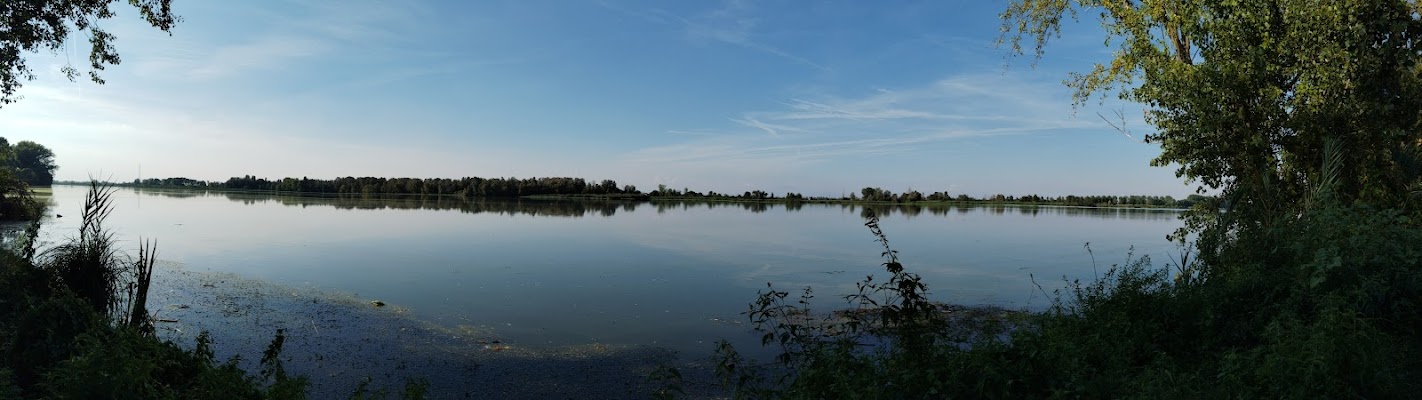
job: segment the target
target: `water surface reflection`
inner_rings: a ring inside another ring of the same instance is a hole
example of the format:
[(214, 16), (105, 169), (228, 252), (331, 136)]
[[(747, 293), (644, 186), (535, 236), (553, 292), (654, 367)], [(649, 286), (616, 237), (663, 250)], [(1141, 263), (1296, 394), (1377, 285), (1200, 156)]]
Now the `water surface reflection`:
[[(923, 276), (936, 300), (1037, 309), (1047, 305), (1030, 278), (1050, 289), (1064, 279), (1091, 278), (1094, 268), (1082, 244), (1090, 242), (1101, 268), (1124, 261), (1128, 252), (1159, 258), (1174, 250), (1164, 237), (1178, 225), (1174, 211), (1051, 207), (967, 207), (938, 204), (896, 206), (804, 203), (650, 202), (467, 199), (434, 196), (374, 197), (313, 197), (251, 193), (120, 189), (109, 226), (130, 243), (141, 237), (159, 239), (161, 256), (194, 270), (227, 272), (292, 286), (344, 292), (409, 309), (412, 315), (447, 326), (484, 326), (521, 345), (660, 344), (693, 356), (709, 352), (715, 339), (732, 337), (744, 349), (757, 344), (738, 322), (747, 304), (769, 281), (782, 288), (814, 287), (822, 308), (838, 307), (860, 278), (880, 271), (880, 249), (862, 225), (864, 212), (874, 210), (906, 266)], [(68, 215), (81, 207), (84, 187), (57, 186), (54, 191), (55, 210)], [(77, 218), (54, 219), (44, 229), (49, 241), (75, 232)]]

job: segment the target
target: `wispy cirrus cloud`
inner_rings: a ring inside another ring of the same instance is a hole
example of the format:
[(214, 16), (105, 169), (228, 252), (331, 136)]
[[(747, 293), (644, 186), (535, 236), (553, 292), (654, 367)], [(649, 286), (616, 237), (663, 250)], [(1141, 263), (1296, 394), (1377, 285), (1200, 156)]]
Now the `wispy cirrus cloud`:
[(778, 136), (782, 132), (803, 132), (803, 130), (795, 126), (769, 123), (765, 122), (750, 116), (740, 118), (731, 118), (731, 121), (735, 122), (744, 126), (750, 127), (761, 130), (773, 136)]
[[(255, 20), (243, 26), (241, 34), (221, 35), (220, 45), (199, 44), (191, 38), (177, 38), (177, 44), (160, 54), (152, 54), (139, 58), (138, 72), (152, 77), (171, 78), (175, 77), (195, 81), (215, 81), (264, 72), (285, 70), (303, 63), (345, 55), (351, 45), (358, 46), (367, 54), (401, 47), (391, 44), (399, 40), (401, 31), (420, 26), (417, 17), (420, 10), (411, 4), (370, 1), (359, 1), (355, 4), (328, 5), (320, 3), (291, 2), (280, 12), (262, 9), (249, 17)], [(243, 38), (235, 41), (225, 40), (232, 37)]]
[(206, 55), (202, 60), (196, 62), (196, 67), (189, 70), (185, 75), (191, 79), (204, 80), (223, 78), (247, 72), (252, 72), (279, 68), (294, 61), (324, 54), (335, 47), (317, 38), (278, 36), (272, 35), (253, 41), (219, 48)]
[(983, 135), (979, 132), (946, 131), (922, 135), (806, 143), (799, 144), (757, 145), (756, 141), (735, 138), (719, 140), (711, 140), (645, 148), (637, 151), (630, 160), (634, 162), (652, 164), (692, 164), (715, 165), (733, 162), (760, 161), (786, 165), (808, 163), (835, 156), (852, 155), (883, 155), (905, 152), (912, 149), (905, 146), (953, 138)]
[(742, 0), (724, 0), (720, 7), (690, 19), (675, 18), (681, 23), (692, 38), (700, 40), (713, 40), (769, 54), (825, 72), (833, 71), (831, 68), (765, 42), (756, 36), (759, 20), (754, 15), (752, 3)]
[(636, 10), (599, 0), (595, 3), (605, 8), (652, 23), (679, 26), (688, 38), (694, 41), (713, 41), (736, 46), (774, 56), (824, 72), (832, 72), (832, 68), (766, 42), (759, 36), (760, 19), (756, 18), (752, 2), (741, 0), (723, 0), (717, 8), (691, 16), (684, 16), (662, 9)]
[(966, 138), (1067, 131), (1082, 128), (1098, 128), (1106, 126), (1099, 121), (1076, 119), (1070, 105), (1044, 99), (1043, 92), (1058, 92), (1060, 87), (1056, 82), (1021, 81), (1005, 75), (962, 75), (948, 78), (920, 86), (894, 90), (880, 89), (855, 97), (820, 95), (796, 97), (780, 102), (783, 108), (746, 112), (730, 119), (735, 125), (720, 129), (713, 135), (702, 135), (674, 144), (642, 148), (626, 156), (628, 162), (642, 164), (696, 164), (706, 166), (753, 161), (772, 165), (791, 166), (833, 161), (842, 157), (892, 154), (913, 152), (926, 145)]

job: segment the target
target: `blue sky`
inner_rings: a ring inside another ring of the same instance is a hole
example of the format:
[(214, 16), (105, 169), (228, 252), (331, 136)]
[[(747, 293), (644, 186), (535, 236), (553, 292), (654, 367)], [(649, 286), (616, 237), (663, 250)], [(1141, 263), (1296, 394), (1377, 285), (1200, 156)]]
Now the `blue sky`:
[[(1067, 30), (1038, 64), (994, 47), (1003, 1), (918, 2), (810, 1), (640, 1), (600, 0), (439, 2), (359, 0), (351, 1), (174, 2), (183, 20), (170, 37), (145, 26), (126, 5), (102, 25), (115, 34), (124, 63), (106, 71), (107, 85), (64, 81), (58, 68), (86, 60), (84, 36), (73, 38), (66, 51), (30, 57), (39, 77), (22, 88), (23, 101), (0, 108), (0, 136), (43, 143), (57, 152), (58, 179), (83, 179), (91, 175), (126, 180), (137, 177), (183, 176), (213, 181), (248, 174), (267, 177), (408, 176), (418, 177), (575, 176), (654, 188), (657, 184), (733, 193), (753, 189), (835, 195), (865, 186), (975, 194), (1190, 194), (1190, 189), (1168, 169), (1148, 166), (1160, 148), (1137, 141), (1147, 131), (1138, 106), (1094, 103), (1074, 110), (1063, 78), (1111, 56), (1092, 22)], [(1116, 119), (1122, 111), (1132, 138), (1112, 128), (1097, 113)]]

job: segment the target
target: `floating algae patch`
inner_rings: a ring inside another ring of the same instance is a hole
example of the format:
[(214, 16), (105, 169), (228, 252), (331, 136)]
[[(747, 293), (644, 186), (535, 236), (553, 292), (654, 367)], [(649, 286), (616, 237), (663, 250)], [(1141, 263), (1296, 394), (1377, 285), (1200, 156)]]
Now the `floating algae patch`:
[(247, 371), (257, 371), (257, 361), (279, 328), (287, 334), (281, 358), (288, 372), (310, 377), (310, 398), (346, 398), (366, 379), (371, 389), (387, 388), (397, 393), (407, 379), (427, 379), (431, 398), (646, 398), (655, 387), (646, 378), (659, 364), (680, 366), (690, 398), (709, 397), (715, 391), (706, 361), (680, 362), (672, 351), (659, 347), (594, 344), (569, 347), (531, 349), (513, 344), (493, 327), (477, 325), (441, 326), (413, 318), (408, 310), (397, 304), (374, 307), (370, 300), (336, 292), (286, 286), (226, 273), (189, 271), (177, 263), (159, 263), (149, 301), (160, 337), (191, 349), (201, 331), (210, 332), (214, 354), (220, 359), (241, 356), (239, 363)]

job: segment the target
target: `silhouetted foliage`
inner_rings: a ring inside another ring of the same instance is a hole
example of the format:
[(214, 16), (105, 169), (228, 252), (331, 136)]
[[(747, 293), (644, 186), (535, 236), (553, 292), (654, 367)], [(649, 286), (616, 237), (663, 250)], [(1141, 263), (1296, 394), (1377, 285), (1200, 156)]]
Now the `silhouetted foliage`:
[(494, 178), (490, 179), (471, 177), (456, 179), (444, 179), (349, 177), (327, 180), (303, 178), (286, 178), (276, 181), (250, 176), (231, 178), (224, 182), (206, 182), (182, 177), (135, 180), (125, 186), (223, 189), (323, 195), (450, 195), (464, 197), (538, 197), (559, 198), (602, 197), (631, 200), (678, 201), (693, 200), (718, 201), (842, 203), (854, 202), (918, 203), (945, 202), (999, 204), (1076, 206), (1083, 207), (1131, 207), (1186, 208), (1210, 198), (1201, 194), (1178, 200), (1170, 196), (1051, 196), (1029, 195), (1017, 197), (999, 194), (982, 198), (959, 194), (954, 196), (942, 191), (924, 195), (915, 189), (899, 194), (881, 188), (865, 187), (859, 194), (843, 197), (810, 197), (800, 193), (788, 192), (781, 196), (761, 190), (752, 190), (737, 194), (727, 194), (714, 191), (700, 192), (689, 188), (677, 189), (661, 185), (649, 192), (641, 193), (633, 184), (619, 187), (615, 181), (605, 180), (595, 184), (580, 178)]
[(32, 186), (50, 186), (53, 182), (53, 173), (58, 168), (54, 160), (54, 153), (43, 145), (30, 141), (21, 141), (6, 149), (0, 150), (7, 153), (5, 157), (10, 165), (21, 180)]
[[(105, 83), (98, 73), (110, 65), (118, 65), (121, 60), (113, 43), (117, 37), (102, 28), (97, 23), (116, 15), (110, 6), (117, 0), (8, 0), (0, 3), (0, 56), (0, 106), (17, 101), (20, 97), (16, 93), (26, 80), (32, 80), (35, 76), (23, 56), (26, 53), (44, 50), (56, 52), (66, 47), (71, 32), (84, 32), (89, 42), (89, 79), (97, 84)], [(129, 0), (128, 2), (147, 23), (168, 33), (180, 19), (171, 12), (171, 0)], [(66, 65), (61, 71), (73, 82), (80, 72), (71, 65)]]
[(37, 255), (33, 247), (38, 225), (27, 231), (28, 238), (0, 252), (0, 332), (10, 333), (0, 336), (0, 398), (71, 398), (304, 399), (305, 378), (287, 376), (278, 357), (285, 337), (280, 330), (261, 360), (262, 374), (250, 376), (237, 367), (237, 358), (219, 364), (213, 357), (207, 334), (199, 335), (195, 349), (187, 350), (155, 338), (146, 303), (156, 255), (152, 242), (141, 243), (137, 260), (131, 260), (118, 250), (112, 234), (103, 228), (103, 221), (110, 211), (111, 188), (93, 181), (82, 212), (79, 236)]
[[(1014, 0), (1003, 14), (1004, 41), (1020, 52), (1024, 37), (1038, 55), (1064, 22), (1082, 15), (1099, 17), (1114, 58), (1070, 79), (1079, 104), (1099, 92), (1119, 90), (1123, 99), (1148, 105), (1147, 120), (1159, 130), (1146, 138), (1164, 148), (1155, 165), (1176, 165), (1178, 174), (1222, 195), (1194, 198), (1177, 238), (1181, 245), (1180, 258), (1159, 269), (1147, 257), (1135, 258), (1089, 283), (1070, 281), (1047, 312), (1003, 316), (998, 324), (935, 323), (934, 319), (904, 314), (894, 301), (874, 304), (871, 314), (920, 330), (880, 332), (868, 340), (843, 340), (841, 335), (872, 319), (848, 318), (814, 322), (806, 308), (784, 302), (785, 292), (764, 292), (747, 314), (786, 351), (765, 371), (748, 371), (747, 361), (723, 344), (721, 368), (739, 397), (840, 398), (1411, 398), (1422, 389), (1422, 216), (1422, 178), (1416, 169), (1422, 144), (1418, 104), (1422, 104), (1422, 7), (1415, 1), (1352, 0), (1325, 2), (1290, 0), (1205, 2), (1184, 0), (1106, 2), (1094, 1)], [(887, 202), (893, 194), (868, 187), (861, 195)], [(995, 194), (993, 202), (1021, 200)], [(886, 250), (887, 266), (895, 265), (892, 250)], [(1110, 201), (1068, 198), (1072, 202)]]
[[(455, 195), (469, 197), (511, 197), (549, 195), (638, 195), (634, 186), (619, 187), (615, 181), (606, 180), (593, 184), (581, 178), (488, 178), (469, 177), (458, 179), (444, 179), (349, 177), (328, 180), (301, 178), (285, 178), (276, 182), (250, 176), (232, 178), (219, 184), (209, 183), (203, 186), (233, 189), (322, 194), (406, 194), (429, 195)], [(199, 186), (195, 181), (181, 180), (171, 184), (179, 186)], [(159, 182), (145, 181), (145, 186), (157, 186)]]
[(8, 221), (33, 219), (39, 217), (41, 205), (31, 195), (31, 185), (47, 185), (52, 182), (52, 172), (57, 168), (53, 163), (53, 153), (48, 149), (34, 142), (23, 141), (13, 146), (4, 138), (0, 136), (0, 220)]

